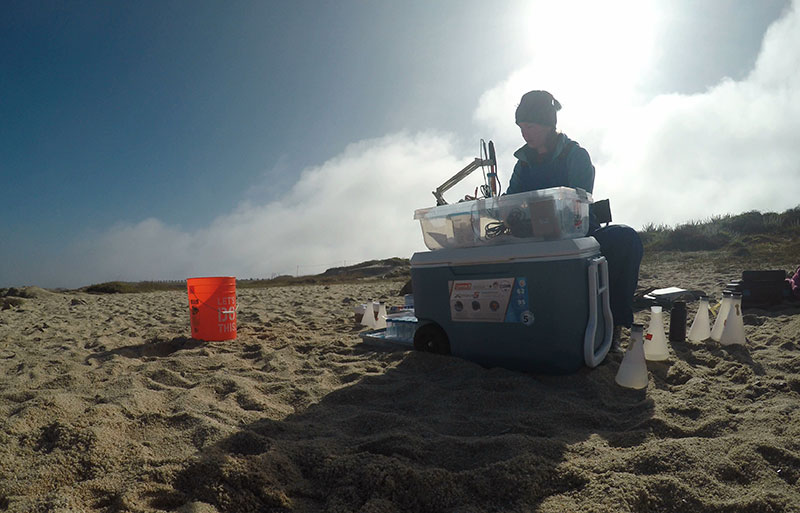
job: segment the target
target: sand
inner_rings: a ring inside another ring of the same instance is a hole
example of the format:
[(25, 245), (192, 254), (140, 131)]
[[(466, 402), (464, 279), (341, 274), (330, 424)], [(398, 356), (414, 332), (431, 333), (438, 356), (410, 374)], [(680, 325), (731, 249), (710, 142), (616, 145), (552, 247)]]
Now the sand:
[[(669, 361), (649, 364), (650, 382), (645, 392), (621, 389), (613, 381), (622, 356), (613, 353), (597, 368), (558, 378), (484, 367), (457, 358), (414, 352), (400, 345), (362, 341), (353, 319), (353, 303), (380, 298), (399, 306), (401, 282), (239, 290), (238, 339), (208, 343), (189, 338), (187, 297), (181, 292), (105, 295), (36, 290), (23, 304), (0, 311), (0, 512), (282, 512), (487, 512), (800, 512), (800, 304), (744, 312), (748, 346), (723, 348), (712, 342), (674, 343)], [(716, 294), (738, 271), (677, 259), (643, 267), (641, 287), (674, 286)], [(697, 302), (689, 304), (689, 320), (694, 318)], [(647, 323), (647, 311), (640, 311), (636, 321)]]

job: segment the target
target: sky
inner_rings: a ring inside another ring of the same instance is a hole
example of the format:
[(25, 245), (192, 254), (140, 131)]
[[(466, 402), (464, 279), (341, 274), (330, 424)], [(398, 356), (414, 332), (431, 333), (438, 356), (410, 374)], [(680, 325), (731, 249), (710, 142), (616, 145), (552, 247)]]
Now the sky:
[[(113, 280), (180, 280), (194, 276), (232, 275), (243, 279), (324, 272), (325, 268), (426, 251), (414, 210), (435, 205), (431, 191), (479, 155), (481, 139), (495, 141), (501, 185), (506, 188), (515, 160), (512, 153), (523, 144), (513, 114), (523, 92), (546, 88), (562, 103), (557, 128), (588, 150), (596, 169), (594, 198), (610, 198), (614, 221), (639, 229), (651, 223), (671, 225), (748, 211), (779, 212), (800, 205), (800, 0), (497, 1), (490, 4), (478, 0), (202, 1), (78, 2), (7, 0), (0, 21), (0, 287), (31, 285), (71, 288)], [(483, 181), (478, 171), (444, 196), (455, 202)]]

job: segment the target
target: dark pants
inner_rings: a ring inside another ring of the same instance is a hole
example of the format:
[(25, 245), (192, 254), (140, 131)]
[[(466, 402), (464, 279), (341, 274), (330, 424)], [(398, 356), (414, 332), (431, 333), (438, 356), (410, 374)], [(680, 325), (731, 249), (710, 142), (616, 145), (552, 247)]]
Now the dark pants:
[(598, 228), (589, 234), (597, 240), (608, 263), (610, 304), (615, 326), (623, 326), (630, 327), (633, 322), (633, 298), (638, 282), (639, 269), (641, 260), (643, 256), (643, 247), (640, 239), (636, 231), (627, 225), (611, 225)]

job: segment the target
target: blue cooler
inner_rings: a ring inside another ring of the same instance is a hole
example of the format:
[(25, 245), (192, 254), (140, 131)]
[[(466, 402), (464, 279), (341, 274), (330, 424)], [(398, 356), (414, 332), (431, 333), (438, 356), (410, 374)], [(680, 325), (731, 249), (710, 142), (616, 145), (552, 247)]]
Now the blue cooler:
[(611, 345), (613, 322), (609, 304), (607, 263), (593, 236), (560, 240), (439, 249), (413, 254), (411, 261), (411, 273), (414, 296), (415, 315), (419, 319), (414, 348), (458, 356), (485, 366), (499, 366), (515, 370), (551, 374), (564, 374), (579, 370), (583, 365), (594, 367), (603, 361)]

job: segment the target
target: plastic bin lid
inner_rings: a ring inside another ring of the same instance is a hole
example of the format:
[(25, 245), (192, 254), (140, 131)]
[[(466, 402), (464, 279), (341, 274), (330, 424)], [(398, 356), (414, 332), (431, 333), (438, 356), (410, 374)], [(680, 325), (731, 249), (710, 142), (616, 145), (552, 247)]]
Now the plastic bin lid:
[(483, 199), (464, 201), (457, 203), (419, 209), (415, 210), (414, 219), (417, 220), (427, 217), (443, 217), (454, 214), (468, 214), (485, 209), (486, 202), (491, 200)]
[(495, 263), (538, 262), (586, 258), (599, 255), (601, 247), (594, 237), (575, 238), (552, 241), (458, 248), (447, 248), (431, 251), (414, 253), (411, 259), (411, 267), (461, 266), (465, 265)]
[(533, 202), (550, 198), (565, 199), (569, 198), (582, 200), (587, 203), (593, 203), (592, 195), (584, 190), (560, 186), (545, 189), (535, 190), (489, 198), (483, 198), (438, 206), (422, 208), (415, 210), (414, 217), (415, 221), (428, 216), (439, 217), (461, 213), (468, 213), (487, 208), (494, 208), (506, 203), (513, 203), (517, 201), (524, 201)]

